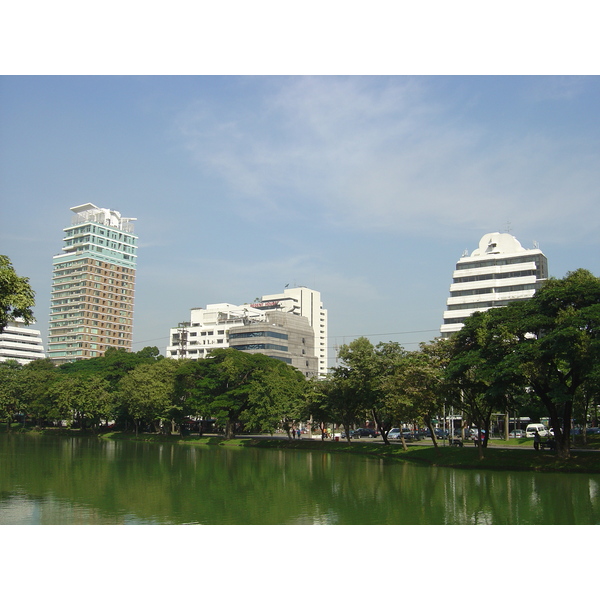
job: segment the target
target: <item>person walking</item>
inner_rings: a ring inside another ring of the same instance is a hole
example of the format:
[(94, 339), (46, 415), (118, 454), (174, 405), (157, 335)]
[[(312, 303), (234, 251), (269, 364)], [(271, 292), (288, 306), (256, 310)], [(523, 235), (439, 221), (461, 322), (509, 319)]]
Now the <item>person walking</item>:
[(540, 447), (541, 439), (538, 431), (535, 431), (534, 438), (534, 448), (536, 451), (540, 449)]

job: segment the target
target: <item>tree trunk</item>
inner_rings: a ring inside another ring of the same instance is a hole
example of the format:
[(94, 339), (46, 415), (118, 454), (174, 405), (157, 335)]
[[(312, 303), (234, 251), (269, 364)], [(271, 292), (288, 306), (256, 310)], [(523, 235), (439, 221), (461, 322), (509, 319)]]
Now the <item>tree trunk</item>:
[(390, 441), (388, 439), (387, 435), (389, 430), (383, 422), (376, 410), (372, 408), (372, 413), (373, 419), (382, 436), (383, 441), (385, 445), (390, 445)]
[(350, 428), (350, 424), (348, 423), (343, 423), (344, 428), (346, 435), (347, 443), (350, 444), (351, 442)]
[(440, 455), (441, 453), (438, 445), (437, 440), (433, 426), (429, 417), (425, 417), (425, 422), (430, 432), (434, 447), (437, 455)]
[(407, 447), (405, 439), (402, 433), (402, 428), (400, 432), (400, 437), (403, 448), (403, 450), (407, 451)]
[(542, 398), (542, 401), (545, 405), (550, 415), (550, 420), (554, 433), (554, 440), (556, 444), (556, 451), (558, 457), (565, 460), (570, 457), (570, 422), (571, 414), (567, 405), (571, 403), (566, 403), (563, 413), (563, 423), (561, 424), (556, 405), (551, 400)]
[(226, 424), (225, 433), (225, 439), (232, 439), (235, 437), (234, 432), (234, 423), (230, 421), (229, 420)]

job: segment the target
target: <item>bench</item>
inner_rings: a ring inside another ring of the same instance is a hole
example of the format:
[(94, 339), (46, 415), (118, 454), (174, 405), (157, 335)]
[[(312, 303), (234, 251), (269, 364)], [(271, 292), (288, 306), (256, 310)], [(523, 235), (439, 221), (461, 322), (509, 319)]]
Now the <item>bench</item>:
[(451, 445), (456, 446), (463, 447), (463, 442), (460, 438), (456, 438), (451, 440)]

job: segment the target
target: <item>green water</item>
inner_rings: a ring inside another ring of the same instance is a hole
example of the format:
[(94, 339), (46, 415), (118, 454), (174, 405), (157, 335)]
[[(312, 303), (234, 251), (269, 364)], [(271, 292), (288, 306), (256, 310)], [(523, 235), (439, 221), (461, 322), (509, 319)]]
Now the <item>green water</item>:
[(154, 444), (74, 438), (65, 439), (3, 434), (0, 438), (0, 524), (388, 524), (598, 524), (600, 520), (600, 475), (451, 470), (394, 463), (367, 458), (303, 451)]

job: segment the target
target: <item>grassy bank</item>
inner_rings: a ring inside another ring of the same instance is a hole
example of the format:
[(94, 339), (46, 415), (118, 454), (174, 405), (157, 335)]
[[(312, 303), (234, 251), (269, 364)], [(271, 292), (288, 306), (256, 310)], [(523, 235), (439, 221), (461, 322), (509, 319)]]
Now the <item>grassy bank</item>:
[(405, 451), (400, 444), (385, 445), (381, 443), (353, 441), (351, 443), (314, 440), (309, 439), (291, 440), (259, 436), (252, 438), (238, 438), (231, 440), (225, 440), (219, 436), (207, 435), (200, 438), (195, 436), (187, 436), (183, 438), (177, 435), (136, 434), (119, 432), (95, 433), (94, 432), (65, 429), (28, 430), (22, 433), (33, 435), (62, 436), (96, 436), (101, 439), (124, 440), (151, 443), (170, 443), (200, 446), (215, 445), (230, 447), (249, 447), (269, 449), (308, 450), (337, 453), (354, 454), (392, 461), (406, 461), (421, 465), (453, 468), (561, 472), (600, 473), (600, 452), (594, 451), (573, 450), (570, 460), (559, 460), (553, 452), (545, 451), (537, 452), (524, 443), (501, 447), (492, 445), (484, 450), (484, 459), (480, 461), (478, 451), (474, 446), (457, 447), (441, 446), (437, 450), (431, 445), (413, 444)]
[(485, 450), (483, 460), (479, 459), (478, 450), (473, 447), (441, 447), (436, 450), (433, 446), (415, 445), (409, 446), (406, 451), (399, 445), (386, 446), (378, 443), (370, 443), (352, 442), (351, 444), (314, 441), (310, 440), (294, 441), (262, 439), (233, 440), (241, 445), (265, 448), (286, 448), (298, 450), (312, 449), (322, 451), (363, 455), (388, 460), (413, 462), (422, 465), (470, 469), (526, 470), (557, 472), (575, 472), (600, 473), (600, 452), (573, 451), (571, 458), (566, 461), (559, 460), (553, 452), (538, 452), (520, 449), (502, 448), (489, 448)]

